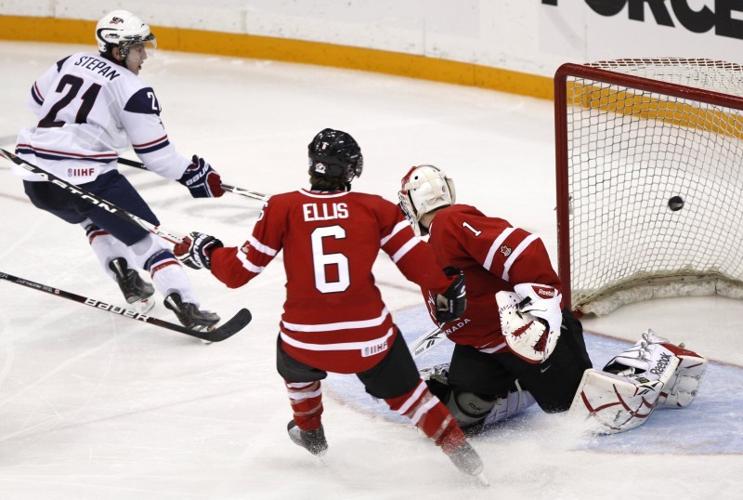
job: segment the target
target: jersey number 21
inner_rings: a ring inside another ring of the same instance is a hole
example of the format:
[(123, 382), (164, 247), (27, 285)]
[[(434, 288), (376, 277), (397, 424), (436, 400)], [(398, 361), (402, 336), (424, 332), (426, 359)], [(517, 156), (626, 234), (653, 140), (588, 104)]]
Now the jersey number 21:
[[(68, 86), (67, 91), (50, 109), (46, 116), (39, 121), (38, 127), (42, 128), (59, 127), (63, 126), (66, 122), (56, 120), (57, 114), (64, 108), (69, 105), (79, 92), (84, 82), (82, 78), (67, 74), (65, 74), (60, 80), (55, 93), (63, 93)], [(82, 103), (79, 107), (75, 119), (75, 123), (81, 124), (86, 122), (87, 117), (91, 110), (101, 88), (99, 84), (92, 83), (81, 97)]]

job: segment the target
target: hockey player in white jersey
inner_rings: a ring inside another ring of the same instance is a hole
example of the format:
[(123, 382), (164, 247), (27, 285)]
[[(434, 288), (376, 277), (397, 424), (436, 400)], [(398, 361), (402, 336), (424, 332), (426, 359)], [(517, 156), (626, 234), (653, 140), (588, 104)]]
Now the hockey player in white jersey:
[[(158, 219), (130, 183), (116, 170), (118, 151), (131, 146), (148, 169), (168, 179), (176, 180), (188, 188), (193, 197), (220, 197), (223, 193), (219, 174), (202, 158), (195, 155), (190, 159), (179, 154), (171, 144), (160, 117), (161, 108), (153, 89), (145, 84), (138, 76), (147, 55), (148, 46), (154, 47), (155, 39), (148, 25), (128, 11), (116, 10), (105, 15), (97, 24), (95, 32), (99, 53), (75, 53), (55, 63), (30, 87), (29, 104), (38, 119), (37, 125), (19, 132), (16, 153), (21, 158), (126, 210), (158, 226)], [(125, 222), (15, 165), (15, 172), (24, 178), (24, 190), (34, 205), (84, 229), (94, 252), (106, 273), (116, 280), (127, 302), (136, 306), (141, 311), (152, 307), (155, 288), (165, 297), (165, 304), (186, 327), (203, 330), (215, 325), (220, 319), (215, 313), (202, 310), (183, 269), (166, 243), (139, 227)], [(150, 272), (154, 286), (141, 278), (135, 268)]]

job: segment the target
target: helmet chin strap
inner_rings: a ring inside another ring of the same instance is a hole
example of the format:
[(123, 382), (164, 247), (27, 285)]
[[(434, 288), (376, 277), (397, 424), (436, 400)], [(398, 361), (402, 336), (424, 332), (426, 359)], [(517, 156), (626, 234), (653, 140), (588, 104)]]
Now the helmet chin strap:
[[(126, 67), (126, 58), (128, 55), (128, 50), (123, 51), (121, 47), (117, 45), (111, 45), (111, 49), (105, 52), (101, 52), (100, 55), (104, 58), (116, 64), (121, 66)], [(123, 59), (119, 60), (114, 56), (113, 51), (115, 47), (118, 47), (120, 55)]]

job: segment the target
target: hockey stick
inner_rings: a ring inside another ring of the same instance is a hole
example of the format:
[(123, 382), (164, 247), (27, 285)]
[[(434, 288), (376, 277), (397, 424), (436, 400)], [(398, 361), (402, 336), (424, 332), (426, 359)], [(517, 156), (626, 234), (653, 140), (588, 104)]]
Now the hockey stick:
[[(269, 199), (269, 195), (251, 191), (232, 185), (222, 183), (221, 186), (224, 190), (240, 196), (265, 202)], [(128, 166), (144, 170), (147, 170), (144, 163), (124, 158), (118, 158), (118, 163)]]
[(71, 184), (15, 155), (0, 147), (0, 155), (32, 173), (40, 175), (50, 182), (70, 193), (122, 219), (139, 226), (147, 231), (175, 244), (183, 242), (184, 236), (172, 233), (152, 224), (145, 220), (75, 185)]
[(109, 312), (131, 319), (195, 337), (210, 342), (219, 342), (228, 338), (237, 333), (250, 323), (252, 316), (249, 310), (244, 308), (239, 310), (234, 316), (220, 326), (208, 331), (199, 331), (188, 328), (156, 318), (151, 317), (119, 306), (112, 305), (96, 299), (79, 295), (4, 273), (0, 271), (0, 278), (16, 284), (74, 301), (94, 308)]
[(422, 335), (413, 341), (409, 346), (414, 358), (418, 358), (426, 352), (443, 341), (447, 337), (445, 333), (442, 329), (438, 327), (427, 333)]

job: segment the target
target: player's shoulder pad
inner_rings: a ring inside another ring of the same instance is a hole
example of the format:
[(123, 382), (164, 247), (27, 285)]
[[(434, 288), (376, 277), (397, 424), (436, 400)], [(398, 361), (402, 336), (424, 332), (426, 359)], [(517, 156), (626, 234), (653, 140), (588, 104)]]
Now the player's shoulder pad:
[(356, 201), (364, 205), (377, 207), (382, 206), (388, 207), (391, 206), (397, 207), (398, 206), (382, 196), (376, 194), (357, 191), (349, 191), (343, 198)]
[(476, 215), (473, 212), (467, 209), (475, 208), (466, 205), (454, 204), (440, 209), (435, 212), (434, 222), (440, 227), (444, 225), (453, 224), (456, 226), (459, 224), (458, 221), (469, 216)]
[(485, 216), (480, 210), (475, 207), (471, 205), (461, 204), (454, 204), (442, 210), (447, 212), (454, 216), (458, 216), (463, 217), (470, 216), (483, 217)]
[(432, 235), (435, 233), (440, 237), (444, 237), (444, 235), (455, 235), (454, 238), (473, 233), (463, 232), (461, 230), (466, 222), (472, 224), (487, 217), (474, 206), (461, 204), (455, 204), (444, 208), (437, 211), (431, 226), (430, 231)]
[(263, 209), (270, 208), (274, 210), (278, 207), (289, 207), (308, 199), (304, 197), (297, 191), (290, 191), (287, 192), (271, 194), (267, 200), (263, 204)]
[(153, 90), (151, 87), (144, 87), (135, 92), (128, 100), (123, 108), (129, 112), (145, 114), (153, 114), (160, 115), (161, 111), (161, 108)]
[(386, 220), (390, 217), (404, 216), (398, 204), (392, 202), (382, 196), (376, 194), (354, 191), (350, 191), (340, 200), (354, 201), (355, 206), (361, 207), (369, 213), (381, 220)]
[(58, 72), (62, 72), (62, 68), (65, 63), (71, 56), (66, 56), (68, 57), (65, 57), (56, 62), (56, 64)]

